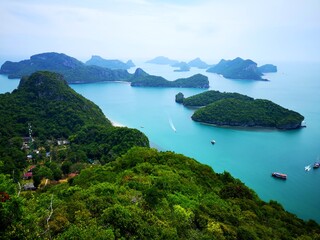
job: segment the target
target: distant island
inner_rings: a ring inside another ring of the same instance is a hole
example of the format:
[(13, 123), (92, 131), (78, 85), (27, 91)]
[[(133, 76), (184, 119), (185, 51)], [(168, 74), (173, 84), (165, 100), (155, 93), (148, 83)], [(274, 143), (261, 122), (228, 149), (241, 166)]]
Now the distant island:
[(189, 107), (202, 107), (195, 111), (191, 118), (195, 121), (220, 126), (243, 127), (250, 127), (273, 128), (287, 130), (300, 128), (304, 117), (300, 114), (291, 110), (286, 109), (268, 100), (260, 99), (256, 99), (237, 93), (222, 93), (218, 91), (209, 91), (185, 98), (181, 92), (176, 95), (176, 102), (181, 103)]
[[(257, 63), (249, 59), (245, 60), (239, 57), (232, 60), (226, 60), (222, 59), (218, 64), (208, 69), (207, 68), (207, 72), (221, 74), (223, 77), (233, 79), (239, 79), (258, 80), (267, 81), (267, 79), (262, 79), (263, 74), (263, 70), (262, 72), (261, 69), (257, 67)], [(262, 66), (262, 70), (271, 68), (267, 64), (267, 68)]]
[(210, 65), (209, 65), (203, 61), (198, 57), (199, 58), (196, 58), (188, 62), (188, 66), (191, 67), (199, 68), (202, 69), (206, 69), (210, 67)]
[(170, 59), (166, 57), (162, 56), (159, 56), (145, 62), (148, 63), (162, 65), (171, 65), (169, 66), (179, 63), (179, 61)]
[(176, 67), (181, 68), (173, 71), (178, 72), (189, 71), (191, 67), (193, 67), (201, 69), (206, 69), (210, 67), (212, 67), (212, 65), (207, 64), (198, 57), (192, 60), (187, 63), (183, 61), (173, 60), (163, 56), (159, 56), (155, 58), (147, 61), (146, 63), (149, 63), (163, 65), (169, 65), (173, 67)]
[(268, 73), (277, 72), (277, 66), (276, 66), (272, 64), (267, 64), (263, 65), (257, 68), (259, 69), (261, 73)]
[(90, 60), (86, 61), (85, 65), (93, 65), (101, 67), (108, 68), (113, 70), (117, 69), (121, 69), (126, 70), (130, 68), (135, 66), (131, 59), (129, 60), (125, 63), (119, 60), (108, 60), (103, 58), (99, 56), (93, 55)]
[(190, 71), (190, 66), (185, 62), (181, 62), (177, 63), (171, 66), (173, 67), (177, 67), (180, 69), (175, 69), (174, 72), (185, 72)]
[(15, 62), (7, 61), (2, 65), (0, 70), (0, 74), (8, 75), (8, 78), (20, 78), (23, 76), (29, 75), (37, 71), (42, 71), (44, 70), (51, 71), (62, 74), (64, 76), (68, 83), (87, 83), (105, 81), (125, 81), (132, 76), (125, 70), (113, 70), (97, 66), (89, 66), (74, 58), (69, 56), (62, 53), (48, 52), (50, 53), (44, 53), (38, 54), (31, 56), (29, 60), (24, 60), (19, 62)]
[(205, 76), (200, 74), (197, 74), (188, 78), (181, 78), (174, 81), (170, 81), (165, 79), (165, 78), (158, 76), (150, 75), (144, 71), (142, 69), (138, 68), (131, 79), (130, 78), (131, 84), (131, 86), (136, 87), (166, 87), (187, 88), (209, 88), (209, 84), (208, 77)]

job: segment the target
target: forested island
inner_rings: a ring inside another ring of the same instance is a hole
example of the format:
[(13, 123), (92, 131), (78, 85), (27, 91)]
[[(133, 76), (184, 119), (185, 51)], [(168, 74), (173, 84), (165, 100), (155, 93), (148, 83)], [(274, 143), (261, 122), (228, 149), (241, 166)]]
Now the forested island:
[(266, 81), (268, 80), (262, 78), (263, 74), (264, 73), (268, 72), (272, 69), (273, 72), (275, 66), (271, 65), (272, 64), (262, 66), (259, 68), (257, 67), (257, 63), (249, 59), (245, 60), (239, 57), (236, 58), (232, 60), (226, 60), (222, 59), (219, 63), (212, 67), (208, 69), (207, 68), (207, 72), (221, 74), (223, 77), (233, 79), (238, 79), (259, 80)]
[[(31, 56), (29, 60), (25, 60), (18, 62), (13, 62), (7, 61), (1, 66), (0, 73), (8, 76), (8, 78), (19, 78), (26, 75), (29, 75), (37, 71), (50, 71), (62, 74), (68, 83), (89, 83), (109, 81), (120, 81), (131, 82), (131, 86), (136, 87), (171, 87), (194, 88), (209, 88), (209, 83), (208, 79), (206, 76), (199, 74), (187, 78), (183, 78), (173, 81), (169, 81), (163, 77), (150, 75), (144, 72), (142, 69), (138, 68), (134, 74), (130, 74), (126, 69), (134, 65), (132, 61), (128, 61), (126, 64), (116, 60), (105, 60), (98, 56), (94, 56), (85, 64), (74, 58), (63, 54), (51, 52), (52, 53), (44, 53)], [(141, 70), (145, 73), (141, 75)]]
[(185, 99), (182, 93), (176, 94), (176, 102), (181, 103), (188, 107), (202, 107), (195, 111), (191, 118), (195, 121), (220, 126), (243, 127), (250, 127), (273, 128), (287, 130), (300, 128), (304, 117), (300, 114), (291, 110), (286, 109), (268, 100), (260, 99), (256, 99), (237, 93), (222, 93), (218, 91), (208, 91), (186, 98)]
[(68, 86), (62, 75), (49, 72), (38, 72), (22, 79), (17, 90), (0, 96), (0, 236), (4, 239), (285, 239), (318, 239), (320, 235), (320, 227), (314, 220), (304, 221), (284, 210), (280, 204), (274, 201), (264, 202), (250, 189), (226, 172), (217, 175), (211, 168), (183, 155), (170, 152), (161, 152), (149, 148), (149, 142), (145, 135), (134, 129), (114, 127), (97, 106), (77, 93)]
[(201, 74), (197, 74), (192, 76), (188, 78), (181, 78), (174, 81), (170, 81), (162, 77), (158, 76), (150, 75), (144, 71), (142, 69), (138, 68), (131, 79), (130, 78), (131, 84), (131, 86), (136, 87), (166, 87), (187, 88), (209, 88), (209, 84), (208, 77), (205, 76)]

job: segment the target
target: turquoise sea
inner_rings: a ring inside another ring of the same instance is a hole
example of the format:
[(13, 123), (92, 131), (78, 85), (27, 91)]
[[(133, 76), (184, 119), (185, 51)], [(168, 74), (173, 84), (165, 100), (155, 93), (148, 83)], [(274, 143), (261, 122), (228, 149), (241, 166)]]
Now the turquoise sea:
[[(226, 79), (216, 74), (208, 73), (203, 70), (192, 68), (190, 72), (174, 72), (172, 67), (142, 63), (138, 65), (150, 74), (159, 75), (171, 80), (182, 77), (187, 77), (197, 73), (202, 73), (209, 77), (210, 89), (229, 92), (238, 92), (256, 98), (268, 99), (287, 108), (297, 111), (304, 116), (307, 127), (299, 130), (285, 131), (266, 130), (262, 131), (225, 128), (214, 127), (193, 122), (190, 117), (194, 111), (175, 103), (175, 95), (181, 91), (187, 97), (206, 90), (175, 88), (133, 88), (127, 83), (106, 82), (102, 83), (70, 85), (76, 91), (97, 104), (111, 121), (119, 124), (138, 129), (146, 134), (152, 142), (152, 146), (162, 150), (168, 150), (184, 154), (212, 167), (217, 172), (227, 171), (256, 191), (264, 201), (275, 200), (282, 204), (285, 209), (304, 219), (313, 219), (320, 223), (320, 169), (305, 171), (304, 167), (315, 162), (320, 155), (320, 64), (306, 63), (278, 63), (272, 62), (278, 66), (278, 72), (265, 75), (269, 82)], [(0, 74), (0, 93), (11, 91), (18, 85), (19, 80), (10, 80)], [(271, 173), (276, 171), (288, 174), (288, 179), (284, 181), (272, 178)], [(213, 139), (217, 142), (214, 146), (209, 142)]]

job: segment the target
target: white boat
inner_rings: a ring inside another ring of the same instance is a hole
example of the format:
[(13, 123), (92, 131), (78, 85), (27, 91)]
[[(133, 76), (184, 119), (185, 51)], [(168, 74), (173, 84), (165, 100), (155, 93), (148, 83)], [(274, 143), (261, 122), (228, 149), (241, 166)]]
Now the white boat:
[(211, 140), (211, 144), (215, 144), (217, 142), (215, 140)]
[(311, 169), (311, 165), (309, 165), (305, 167), (305, 171), (310, 171)]

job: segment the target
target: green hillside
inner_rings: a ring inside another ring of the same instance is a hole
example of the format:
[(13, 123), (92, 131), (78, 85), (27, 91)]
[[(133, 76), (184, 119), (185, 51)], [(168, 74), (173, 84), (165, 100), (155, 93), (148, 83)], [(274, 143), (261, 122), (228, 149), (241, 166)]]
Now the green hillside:
[(0, 184), (0, 190), (9, 189), (11, 200), (1, 203), (1, 216), (2, 236), (7, 238), (34, 239), (311, 239), (320, 239), (320, 227), (313, 221), (304, 222), (286, 211), (275, 200), (267, 203), (260, 200), (253, 191), (227, 173), (217, 174), (209, 167), (184, 156), (170, 152), (159, 152), (155, 149), (139, 148), (133, 148), (115, 161), (103, 166), (95, 166), (82, 170), (78, 176), (66, 183), (47, 187), (40, 191), (34, 192), (22, 192), (18, 197), (13, 182), (0, 174), (5, 183)]
[[(116, 128), (112, 126), (109, 120), (105, 117), (100, 108), (90, 101), (86, 99), (69, 87), (63, 77), (59, 74), (48, 72), (36, 72), (29, 77), (25, 77), (21, 79), (18, 89), (10, 93), (0, 95), (0, 159), (4, 164), (2, 172), (11, 174), (14, 169), (17, 174), (27, 165), (26, 156), (29, 152), (36, 158), (41, 158), (30, 149), (27, 151), (21, 148), (24, 138), (29, 136), (29, 125), (31, 125), (33, 141), (28, 144), (35, 150), (41, 147), (48, 151), (55, 145), (58, 139), (67, 139), (70, 143), (69, 148), (59, 152), (62, 156), (60, 160), (64, 161), (63, 156), (67, 154), (70, 159), (82, 156), (78, 158), (84, 161), (90, 158), (105, 162), (115, 159), (118, 155), (123, 153), (134, 145), (143, 146), (149, 146), (148, 140), (139, 130), (124, 128)], [(87, 141), (90, 139), (93, 146), (88, 150)]]

